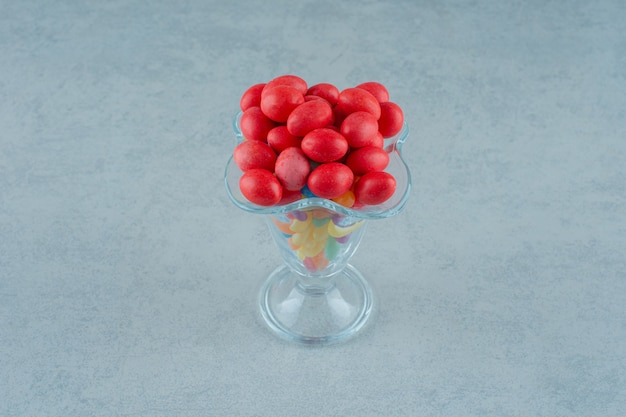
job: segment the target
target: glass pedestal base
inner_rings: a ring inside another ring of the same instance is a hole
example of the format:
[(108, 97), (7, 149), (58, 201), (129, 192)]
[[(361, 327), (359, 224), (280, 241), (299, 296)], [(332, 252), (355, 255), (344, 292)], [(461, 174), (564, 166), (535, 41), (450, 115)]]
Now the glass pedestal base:
[(318, 278), (302, 277), (285, 266), (281, 266), (271, 273), (261, 288), (259, 301), (262, 317), (270, 328), (278, 335), (288, 340), (304, 344), (323, 345), (344, 341), (357, 333), (366, 323), (371, 316), (373, 307), (373, 296), (371, 288), (360, 272), (348, 264), (346, 268), (330, 277)]

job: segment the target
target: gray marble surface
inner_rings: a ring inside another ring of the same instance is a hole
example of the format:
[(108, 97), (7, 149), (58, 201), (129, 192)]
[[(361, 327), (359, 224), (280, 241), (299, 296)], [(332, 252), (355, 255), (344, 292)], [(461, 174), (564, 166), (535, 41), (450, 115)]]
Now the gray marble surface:
[[(626, 7), (624, 1), (285, 1), (28, 1), (0, 2), (0, 416), (520, 416), (623, 416), (626, 403)], [(292, 346), (266, 331), (257, 316), (256, 295), (261, 281), (280, 261), (261, 217), (238, 210), (226, 196), (221, 176), (234, 144), (230, 121), (247, 86), (286, 73), (298, 74), (311, 83), (331, 82), (343, 89), (370, 80), (383, 82), (404, 110), (412, 132), (403, 150), (413, 173), (414, 190), (405, 211), (392, 219), (372, 222), (353, 263), (365, 272), (376, 292), (378, 305), (374, 322), (361, 336), (347, 343), (324, 348)]]

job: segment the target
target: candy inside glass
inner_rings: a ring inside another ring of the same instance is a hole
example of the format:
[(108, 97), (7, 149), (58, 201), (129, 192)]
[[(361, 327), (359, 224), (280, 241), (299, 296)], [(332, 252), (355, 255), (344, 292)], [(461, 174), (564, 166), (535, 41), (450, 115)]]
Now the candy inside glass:
[[(343, 206), (331, 200), (315, 197), (303, 198), (288, 204), (267, 207), (251, 204), (241, 193), (238, 186), (242, 172), (230, 157), (225, 172), (225, 185), (230, 198), (239, 208), (252, 213), (264, 215), (269, 232), (277, 246), (284, 263), (269, 275), (260, 289), (259, 304), (262, 317), (271, 330), (280, 336), (292, 341), (307, 344), (328, 344), (343, 341), (355, 335), (368, 321), (373, 311), (374, 297), (370, 286), (362, 274), (348, 262), (358, 248), (369, 220), (389, 218), (399, 213), (407, 201), (411, 184), (410, 172), (401, 155), (401, 148), (408, 135), (408, 127), (405, 123), (398, 135), (385, 140), (384, 146), (390, 157), (389, 165), (385, 170), (396, 178), (396, 191), (390, 199), (379, 205), (365, 206), (357, 210)], [(233, 122), (237, 142), (244, 141), (239, 124), (242, 113), (238, 113)]]

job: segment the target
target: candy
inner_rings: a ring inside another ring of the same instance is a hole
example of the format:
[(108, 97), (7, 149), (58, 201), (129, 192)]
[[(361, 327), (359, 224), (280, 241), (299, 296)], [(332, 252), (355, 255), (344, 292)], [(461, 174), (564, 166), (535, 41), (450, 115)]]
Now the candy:
[[(325, 228), (308, 227), (307, 229), (302, 232), (296, 233), (291, 237), (293, 244), (298, 246), (297, 251), (297, 256), (301, 259), (308, 257), (312, 257), (317, 255), (324, 250), (324, 249), (328, 235)], [(310, 222), (308, 226), (311, 226)]]
[[(374, 146), (382, 149), (384, 146), (384, 138), (382, 134), (378, 130), (376, 137), (372, 143), (371, 146)], [(268, 133), (268, 137), (269, 139), (269, 135)]]
[(251, 107), (260, 107), (261, 93), (266, 84), (260, 83), (261, 84), (256, 84), (250, 87), (245, 91), (240, 100), (240, 107), (242, 111), (244, 111)]
[[(366, 209), (368, 205), (376, 205), (388, 200), (395, 191), (395, 180), (391, 174), (385, 172), (390, 160), (389, 153), (396, 149), (392, 146), (385, 147), (385, 139), (397, 135), (404, 125), (404, 116), (401, 107), (390, 101), (389, 90), (380, 82), (370, 81), (342, 90), (330, 83), (319, 83), (309, 87), (303, 78), (289, 74), (276, 77), (267, 82), (252, 85), (242, 94), (239, 104), (242, 114), (238, 124), (245, 140), (236, 146), (233, 153), (234, 162), (244, 172), (239, 182), (242, 195), (252, 203), (265, 206), (291, 204), (303, 198), (328, 199), (339, 205), (356, 210)], [(311, 223), (307, 227), (320, 228), (334, 223), (336, 237), (330, 237), (339, 243), (351, 234), (339, 229), (351, 226), (329, 220), (328, 213), (321, 209), (295, 215), (286, 215), (294, 221)], [(311, 257), (312, 246), (293, 244), (301, 249), (299, 256), (303, 259)], [(313, 237), (309, 231), (297, 237), (296, 241)], [(288, 234), (290, 238), (301, 231)], [(316, 232), (315, 236), (324, 236)]]
[(294, 243), (293, 240), (293, 236), (292, 236), (287, 239), (287, 241), (289, 246), (293, 251), (297, 251), (298, 250), (300, 246)]
[(268, 82), (262, 92), (262, 95), (265, 95), (267, 90), (279, 85), (288, 86), (292, 87), (299, 91), (302, 95), (306, 95), (308, 89), (306, 81), (300, 77), (295, 75), (287, 74), (276, 77)]
[(324, 251), (325, 242), (314, 240), (316, 239), (308, 239), (298, 250), (298, 257), (302, 258), (307, 257), (313, 257), (319, 254)]
[(301, 191), (304, 197), (307, 198), (313, 198), (318, 197), (309, 189), (308, 185), (305, 185), (302, 189)]
[(315, 208), (302, 211), (295, 211), (282, 215), (278, 215), (272, 218), (273, 223), (284, 238), (296, 257), (301, 261), (306, 268), (313, 272), (326, 268), (330, 262), (337, 258), (349, 240), (352, 233), (362, 227), (365, 221), (361, 220), (355, 222), (353, 218), (348, 217), (334, 213), (326, 209)]
[(360, 178), (355, 187), (355, 194), (356, 200), (364, 204), (371, 205), (375, 205), (383, 203), (391, 197), (395, 191), (396, 185), (395, 177), (388, 173), (383, 171), (381, 172), (368, 172)]
[(348, 113), (344, 112), (339, 106), (335, 105), (333, 108), (333, 110), (334, 126), (338, 129), (341, 125), (341, 124), (348, 114)]
[(362, 175), (368, 172), (385, 170), (389, 162), (389, 155), (382, 148), (375, 146), (366, 146), (361, 148), (357, 149), (350, 153), (346, 161), (346, 165), (352, 170), (355, 175)]
[(360, 88), (365, 90), (369, 92), (377, 99), (379, 103), (388, 102), (390, 97), (386, 87), (380, 83), (372, 81), (357, 85), (356, 88)]
[(333, 118), (332, 107), (324, 100), (313, 100), (304, 103), (295, 108), (289, 115), (286, 124), (289, 133), (295, 136), (303, 136), (315, 129), (324, 127), (332, 123)]
[(297, 232), (292, 235), (291, 239), (292, 243), (298, 247), (298, 248), (306, 243), (309, 235), (303, 232)]
[(378, 130), (378, 123), (375, 117), (371, 113), (364, 111), (357, 111), (348, 115), (341, 124), (340, 132), (346, 139), (350, 147), (357, 148), (373, 144), (376, 139), (376, 137)]
[(351, 233), (349, 233), (345, 235), (340, 237), (335, 237), (335, 239), (338, 243), (343, 244), (349, 242)]
[(275, 163), (275, 173), (285, 190), (292, 191), (299, 191), (306, 185), (308, 176), (310, 171), (310, 165), (308, 160), (303, 151), (297, 147), (290, 147), (281, 152), (278, 156)]
[(347, 152), (349, 148), (348, 142), (344, 136), (338, 132), (328, 128), (319, 128), (310, 132), (302, 139), (301, 146), (302, 150), (307, 157), (316, 162), (324, 163), (336, 161), (344, 156)]
[(324, 250), (324, 254), (329, 261), (332, 261), (339, 254), (341, 247), (339, 243), (336, 239), (331, 237), (327, 241)]
[(329, 261), (325, 256), (324, 252), (319, 252), (313, 259), (313, 263), (317, 271), (318, 270), (322, 270), (328, 266), (329, 265)]
[(318, 220), (328, 220), (330, 219), (328, 210), (320, 208), (321, 209), (316, 209), (310, 210), (311, 215), (313, 220), (317, 219)]
[(251, 107), (244, 111), (240, 120), (240, 127), (244, 137), (250, 140), (266, 141), (268, 132), (275, 127), (275, 123), (263, 113), (260, 107)]
[(308, 257), (303, 259), (303, 263), (306, 268), (311, 272), (316, 272), (317, 270), (317, 266), (316, 266), (314, 261), (313, 258)]
[(240, 189), (245, 198), (255, 204), (263, 206), (271, 206), (279, 202), (282, 197), (282, 188), (278, 180), (270, 171), (260, 168), (256, 168), (245, 171), (241, 177), (239, 183)]
[(318, 96), (312, 95), (308, 95), (308, 94), (304, 96), (305, 102), (316, 100), (325, 102), (330, 105), (330, 103), (323, 98)]
[(285, 205), (299, 200), (303, 198), (303, 195), (300, 190), (294, 191), (287, 190), (283, 188), (282, 197), (278, 204), (281, 205)]
[(328, 231), (329, 235), (335, 238), (340, 238), (348, 235), (353, 232), (359, 228), (363, 225), (363, 221), (359, 221), (351, 225), (343, 227), (337, 225), (333, 222), (329, 222), (328, 227)]
[(287, 216), (293, 219), (304, 221), (307, 219), (308, 215), (306, 211), (301, 211), (297, 210), (287, 214)]
[(323, 198), (332, 199), (340, 196), (350, 189), (354, 178), (352, 171), (344, 164), (336, 162), (329, 162), (331, 163), (321, 164), (310, 173), (308, 179), (307, 184), (310, 190), (316, 195)]
[(384, 138), (392, 137), (399, 133), (404, 123), (404, 117), (403, 112), (400, 106), (392, 102), (381, 103), (381, 116), (378, 122), (378, 127), (380, 132)]
[(324, 99), (332, 105), (335, 105), (337, 102), (339, 94), (339, 90), (334, 85), (327, 83), (320, 83), (308, 88), (307, 95), (317, 96)]
[(312, 233), (312, 237), (314, 241), (318, 242), (322, 242), (323, 240), (324, 244), (328, 238), (328, 228), (322, 226), (324, 226), (325, 225), (316, 226), (314, 222), (313, 224), (314, 228)]
[(354, 193), (350, 190), (349, 190), (340, 196), (333, 199), (332, 200), (338, 204), (342, 205), (342, 206), (350, 208), (354, 205), (355, 199)]
[(283, 125), (279, 125), (271, 129), (267, 134), (267, 141), (270, 146), (278, 153), (290, 147), (300, 147), (301, 142), (302, 138), (295, 136), (288, 132), (287, 126)]
[(371, 113), (377, 120), (380, 116), (380, 104), (374, 95), (364, 89), (358, 88), (349, 88), (342, 90), (338, 97), (337, 106), (345, 115), (358, 111), (365, 111)]
[(284, 234), (289, 235), (289, 236), (293, 234), (293, 232), (290, 228), (291, 223), (287, 223), (281, 222), (274, 218), (273, 217), (273, 222), (278, 229)]
[(260, 103), (260, 107), (263, 113), (270, 119), (276, 122), (286, 122), (291, 112), (297, 107), (304, 102), (304, 97), (302, 93), (295, 88), (287, 85), (278, 85), (268, 89), (266, 85)]
[(233, 157), (235, 162), (239, 168), (243, 171), (256, 168), (262, 168), (270, 171), (274, 171), (277, 158), (275, 152), (266, 143), (255, 140), (249, 140), (241, 143), (234, 148)]
[(311, 222), (311, 218), (310, 214), (305, 214), (306, 216), (304, 220), (295, 219), (292, 222), (290, 228), (294, 233), (301, 233), (307, 230), (310, 226)]

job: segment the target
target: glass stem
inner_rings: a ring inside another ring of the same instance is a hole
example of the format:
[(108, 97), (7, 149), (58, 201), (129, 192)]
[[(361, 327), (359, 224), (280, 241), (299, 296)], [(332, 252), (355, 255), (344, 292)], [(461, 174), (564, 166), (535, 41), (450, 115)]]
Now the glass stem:
[(297, 284), (299, 290), (308, 295), (323, 295), (327, 293), (332, 290), (335, 286), (335, 282), (336, 272), (335, 274), (320, 276), (313, 275), (305, 276), (300, 275)]

